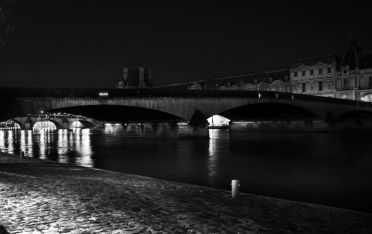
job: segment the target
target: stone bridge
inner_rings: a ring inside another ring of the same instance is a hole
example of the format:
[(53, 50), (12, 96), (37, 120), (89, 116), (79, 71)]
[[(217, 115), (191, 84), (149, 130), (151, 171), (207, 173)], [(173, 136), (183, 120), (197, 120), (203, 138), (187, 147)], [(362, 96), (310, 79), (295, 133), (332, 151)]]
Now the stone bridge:
[(19, 125), (21, 129), (32, 129), (33, 127), (37, 122), (48, 121), (52, 122), (56, 127), (58, 129), (70, 129), (73, 124), (73, 123), (77, 121), (84, 127), (90, 128), (91, 127), (102, 126), (103, 124), (102, 122), (91, 118), (82, 117), (74, 116), (69, 116), (49, 115), (46, 114), (42, 115), (30, 115), (19, 117), (11, 118), (15, 122)]
[[(0, 102), (1, 106), (0, 121), (42, 112), (57, 112), (61, 111), (85, 116), (98, 119), (111, 119), (115, 116), (120, 120), (128, 121), (171, 120), (182, 120), (194, 124), (203, 123), (208, 117), (218, 114), (226, 117), (233, 121), (246, 120), (284, 120), (288, 121), (297, 120), (309, 121), (314, 120), (334, 121), (342, 119), (367, 119), (372, 118), (372, 104), (365, 102), (279, 92), (245, 91), (195, 90), (178, 91), (155, 89), (138, 89), (134, 90), (116, 89), (35, 89), (9, 88), (0, 88)], [(56, 121), (60, 125), (67, 124), (62, 121)]]

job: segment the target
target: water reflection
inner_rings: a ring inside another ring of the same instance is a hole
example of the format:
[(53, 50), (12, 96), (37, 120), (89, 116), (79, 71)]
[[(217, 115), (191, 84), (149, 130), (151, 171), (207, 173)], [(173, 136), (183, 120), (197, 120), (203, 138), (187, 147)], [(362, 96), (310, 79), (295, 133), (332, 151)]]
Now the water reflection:
[(14, 152), (14, 145), (13, 136), (13, 132), (14, 131), (10, 130), (8, 132), (8, 137), (7, 141), (8, 147), (8, 153), (13, 154)]
[(76, 138), (77, 145), (76, 143), (76, 151), (80, 153), (80, 157), (77, 160), (77, 164), (84, 166), (88, 166), (91, 167), (93, 166), (92, 157), (92, 151), (90, 135), (90, 129), (82, 129), (81, 131), (77, 131), (77, 133), (76, 134), (80, 137)]
[(21, 150), (25, 151), (27, 156), (42, 157), (60, 162), (120, 171), (165, 179), (229, 189), (231, 178), (239, 178), (242, 184), (242, 191), (289, 199), (298, 200), (363, 210), (372, 211), (372, 180), (372, 158), (370, 157), (372, 150), (369, 146), (370, 135), (333, 134), (265, 133), (247, 133), (242, 137), (229, 138), (229, 129), (209, 129), (210, 139), (184, 139), (133, 137), (127, 137), (126, 129), (121, 126), (111, 125), (104, 129), (76, 129), (49, 131), (16, 131), (0, 130), (0, 152), (17, 153)]
[(65, 163), (69, 162), (68, 161), (67, 153), (68, 151), (68, 130), (66, 129), (59, 129), (58, 132), (57, 151), (58, 149), (58, 162)]
[(3, 130), (0, 130), (0, 150), (2, 151), (6, 148), (5, 145), (5, 134)]
[(21, 130), (20, 133), (20, 150), (24, 152), (26, 152), (26, 146), (27, 148), (26, 141), (26, 134), (24, 130)]
[(215, 184), (218, 171), (218, 155), (217, 153), (218, 141), (221, 136), (221, 132), (224, 130), (218, 129), (209, 129), (209, 133), (210, 139), (209, 138), (208, 157), (208, 161), (207, 165), (208, 171), (208, 181), (211, 186), (214, 186)]
[(28, 130), (26, 131), (27, 135), (27, 143), (26, 143), (27, 145), (25, 153), (26, 156), (28, 156), (32, 157), (33, 155), (33, 139), (32, 130)]
[(12, 154), (22, 151), (26, 154), (24, 156), (55, 160), (62, 163), (73, 163), (78, 165), (91, 167), (93, 166), (92, 153), (93, 155), (90, 136), (91, 134), (90, 129), (81, 129), (77, 128), (72, 130), (62, 129), (53, 131), (48, 128), (40, 128), (32, 130), (0, 130), (0, 151)]
[(42, 129), (42, 130), (37, 131), (39, 132), (39, 157), (42, 159), (46, 159), (45, 152), (46, 154), (46, 133), (50, 133), (50, 131), (46, 132), (48, 131)]

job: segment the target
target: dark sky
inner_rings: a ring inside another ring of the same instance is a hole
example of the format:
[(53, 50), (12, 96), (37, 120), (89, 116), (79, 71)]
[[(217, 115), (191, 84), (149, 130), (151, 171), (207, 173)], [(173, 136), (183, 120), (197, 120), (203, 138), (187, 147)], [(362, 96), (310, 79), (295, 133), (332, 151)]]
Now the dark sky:
[(111, 1), (32, 0), (15, 0), (13, 16), (17, 20), (19, 34), (12, 37), (5, 48), (0, 48), (0, 86), (35, 87), (112, 87), (121, 78), (121, 66), (142, 64), (153, 69), (154, 83), (158, 85), (174, 83), (230, 74), (247, 73), (276, 69), (287, 66), (297, 58), (324, 54), (337, 53), (347, 48), (350, 30), (354, 29), (361, 47), (372, 49), (372, 15), (366, 1), (351, 1), (344, 3), (333, 1), (220, 1), (160, 1)]

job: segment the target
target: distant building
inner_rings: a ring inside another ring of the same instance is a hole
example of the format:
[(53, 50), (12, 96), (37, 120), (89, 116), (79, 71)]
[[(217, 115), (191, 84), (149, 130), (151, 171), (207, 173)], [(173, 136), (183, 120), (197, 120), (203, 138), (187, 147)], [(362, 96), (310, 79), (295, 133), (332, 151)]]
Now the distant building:
[(338, 59), (336, 56), (330, 55), (317, 57), (300, 59), (295, 63), (294, 63), (290, 69), (290, 80), (292, 87), (292, 92), (297, 93), (308, 94), (321, 96), (336, 97), (336, 91), (335, 86), (336, 82), (335, 77), (337, 73)]
[(346, 99), (357, 100), (372, 101), (372, 54), (365, 52), (360, 49), (355, 41), (352, 41), (348, 49), (341, 56), (337, 55), (329, 55), (325, 56), (301, 59), (296, 62), (290, 69), (290, 79), (293, 86), (293, 92), (298, 93)]
[(141, 67), (131, 68), (123, 67), (123, 72), (122, 77), (116, 86), (116, 88), (141, 88), (152, 87), (152, 78), (151, 69), (149, 68)]
[(342, 55), (329, 55), (306, 58), (299, 59), (288, 68), (280, 70), (260, 73), (239, 75), (177, 84), (161, 87), (164, 88), (198, 90), (249, 90), (272, 91), (295, 93), (346, 99), (368, 101), (372, 102), (372, 54), (362, 50), (355, 40), (351, 40), (349, 47)]
[(288, 92), (292, 92), (291, 84), (289, 81), (289, 69), (282, 69), (284, 70), (271, 71), (259, 73), (238, 75), (205, 80), (202, 80), (164, 86), (159, 88), (169, 88), (181, 90), (183, 89), (192, 90), (262, 90), (271, 91)]

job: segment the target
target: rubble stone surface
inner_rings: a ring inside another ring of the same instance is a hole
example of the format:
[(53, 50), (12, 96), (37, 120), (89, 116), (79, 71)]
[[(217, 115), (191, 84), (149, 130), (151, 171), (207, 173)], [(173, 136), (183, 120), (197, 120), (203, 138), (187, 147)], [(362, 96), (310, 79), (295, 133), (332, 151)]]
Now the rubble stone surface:
[(130, 233), (372, 233), (372, 214), (304, 203), (284, 200), (248, 194), (241, 194), (237, 199), (232, 199), (230, 193), (226, 191), (133, 175), (81, 167), (27, 158), (19, 159), (15, 156), (0, 154), (0, 223), (10, 233), (111, 233), (115, 234)]

